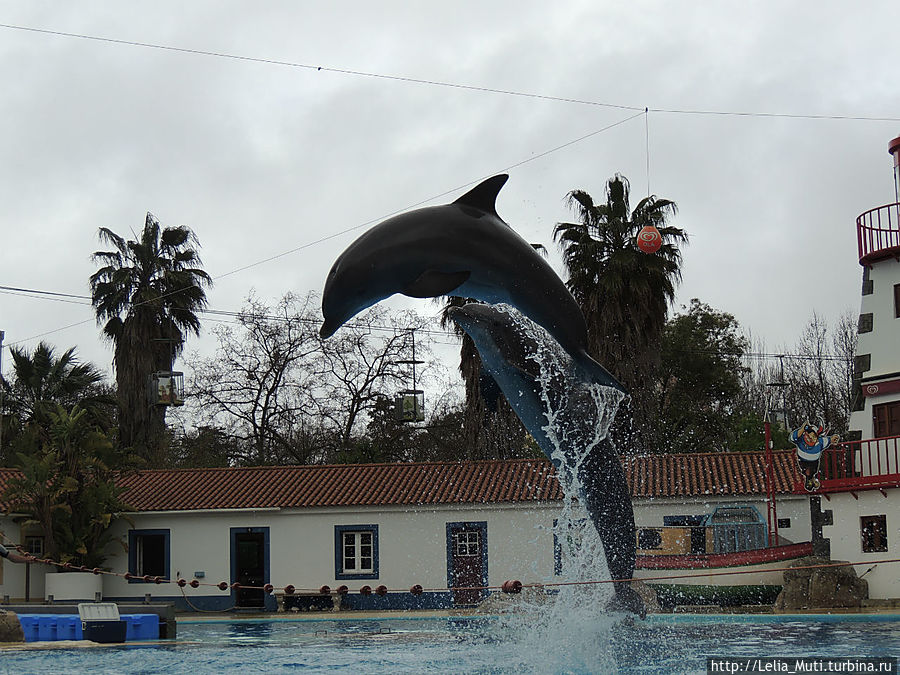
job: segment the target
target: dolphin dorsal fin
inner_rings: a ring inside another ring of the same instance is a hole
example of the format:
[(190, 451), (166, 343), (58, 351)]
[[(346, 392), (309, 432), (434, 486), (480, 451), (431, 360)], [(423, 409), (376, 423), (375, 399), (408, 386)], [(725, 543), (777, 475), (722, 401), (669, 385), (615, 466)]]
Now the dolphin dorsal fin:
[(500, 190), (509, 178), (508, 174), (499, 174), (483, 181), (452, 203), (473, 207), (498, 217), (495, 204), (497, 196)]

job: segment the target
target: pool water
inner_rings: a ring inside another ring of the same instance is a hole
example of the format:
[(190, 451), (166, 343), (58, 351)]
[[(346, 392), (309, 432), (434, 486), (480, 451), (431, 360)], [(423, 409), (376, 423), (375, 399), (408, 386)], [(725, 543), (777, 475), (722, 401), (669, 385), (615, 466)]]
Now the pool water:
[(600, 616), (586, 625), (566, 627), (565, 635), (533, 634), (519, 623), (501, 618), (338, 620), (236, 620), (217, 622), (179, 620), (177, 642), (47, 650), (6, 650), (0, 653), (0, 673), (181, 673), (202, 674), (307, 672), (400, 673), (706, 673), (706, 656), (742, 657), (775, 656), (900, 656), (900, 616), (713, 616), (653, 615), (643, 622)]

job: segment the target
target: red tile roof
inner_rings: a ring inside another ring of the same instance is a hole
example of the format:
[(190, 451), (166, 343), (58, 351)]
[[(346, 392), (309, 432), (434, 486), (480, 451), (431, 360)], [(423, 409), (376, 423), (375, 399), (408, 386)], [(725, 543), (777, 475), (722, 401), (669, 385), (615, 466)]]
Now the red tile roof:
[[(123, 477), (119, 484), (127, 488), (124, 498), (137, 512), (148, 511), (356, 506), (417, 505), (459, 503), (498, 503), (555, 501), (563, 498), (551, 464), (542, 458), (524, 460), (385, 464), (284, 466), (146, 470)], [(736, 452), (625, 457), (623, 461), (632, 495), (637, 498), (760, 494), (765, 492), (764, 452)], [(775, 484), (777, 493), (792, 492), (796, 462), (792, 451), (775, 452)], [(14, 470), (0, 469), (0, 495), (10, 477), (18, 474)]]

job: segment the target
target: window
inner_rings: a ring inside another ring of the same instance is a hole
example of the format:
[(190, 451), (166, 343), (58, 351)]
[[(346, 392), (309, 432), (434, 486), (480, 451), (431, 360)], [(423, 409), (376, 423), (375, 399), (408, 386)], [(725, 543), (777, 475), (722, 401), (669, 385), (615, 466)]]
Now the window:
[(888, 552), (886, 515), (876, 515), (874, 516), (862, 516), (860, 520), (862, 547), (863, 552)]
[(44, 536), (26, 536), (24, 542), (24, 547), (27, 552), (37, 557), (42, 557), (44, 554)]
[(651, 528), (643, 528), (638, 530), (638, 537), (637, 548), (643, 550), (654, 550), (662, 548), (662, 534), (659, 529)]
[(335, 579), (378, 579), (378, 525), (352, 525), (350, 526), (335, 526)]
[(480, 555), (480, 532), (476, 531), (460, 531), (455, 534), (455, 556), (475, 556)]
[(786, 529), (791, 527), (791, 518), (777, 518), (777, 524), (778, 528), (782, 528)]
[(900, 284), (894, 284), (894, 298), (895, 314), (895, 318), (900, 318)]
[(877, 438), (900, 436), (900, 401), (893, 402), (873, 406), (872, 410), (873, 418), (873, 435)]
[[(129, 530), (129, 573), (136, 577), (160, 577), (164, 579), (170, 579), (170, 530), (166, 529)], [(142, 583), (145, 579), (139, 578), (129, 579), (129, 583)]]

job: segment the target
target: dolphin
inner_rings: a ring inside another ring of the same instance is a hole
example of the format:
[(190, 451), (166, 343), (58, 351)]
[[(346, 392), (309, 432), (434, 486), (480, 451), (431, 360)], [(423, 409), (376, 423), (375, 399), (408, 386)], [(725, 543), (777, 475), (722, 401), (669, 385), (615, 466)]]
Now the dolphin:
[(623, 468), (614, 448), (603, 436), (622, 394), (611, 395), (608, 409), (598, 398), (594, 384), (609, 387), (605, 380), (566, 353), (549, 333), (509, 307), (473, 303), (449, 310), (449, 315), (476, 343), (484, 367), (497, 383), (523, 424), (556, 467), (561, 482), (573, 476), (580, 485), (580, 498), (602, 541), (615, 590), (610, 609), (634, 612), (643, 618), (646, 612), (643, 601), (627, 581), (633, 577), (636, 555), (635, 524), (632, 503)]
[(368, 230), (347, 247), (334, 263), (326, 280), (322, 302), (323, 324), (319, 334), (325, 339), (359, 312), (396, 293), (418, 298), (452, 295), (476, 299), (489, 303), (509, 303), (550, 332), (559, 344), (606, 386), (625, 391), (614, 377), (588, 355), (586, 323), (578, 304), (551, 266), (497, 214), (495, 201), (509, 175), (502, 174), (485, 180), (450, 204), (418, 209), (389, 218)]

